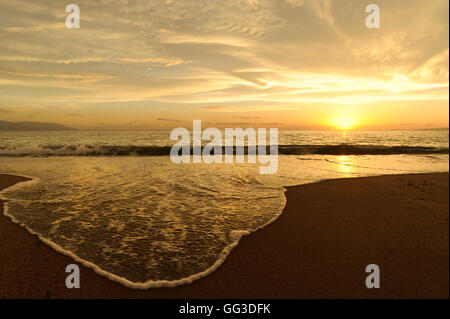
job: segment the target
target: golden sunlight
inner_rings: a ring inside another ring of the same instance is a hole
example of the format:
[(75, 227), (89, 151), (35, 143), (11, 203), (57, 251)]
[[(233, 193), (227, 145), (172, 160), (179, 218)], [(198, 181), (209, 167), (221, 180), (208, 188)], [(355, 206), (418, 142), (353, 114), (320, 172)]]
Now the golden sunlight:
[(331, 124), (336, 128), (340, 130), (350, 130), (354, 128), (357, 122), (356, 119), (350, 116), (340, 116), (342, 117), (337, 117), (332, 119)]

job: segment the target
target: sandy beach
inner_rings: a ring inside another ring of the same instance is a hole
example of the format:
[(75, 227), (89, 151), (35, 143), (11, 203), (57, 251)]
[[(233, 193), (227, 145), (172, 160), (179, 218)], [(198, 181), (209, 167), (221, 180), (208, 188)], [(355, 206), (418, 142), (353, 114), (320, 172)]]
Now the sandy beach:
[[(72, 259), (58, 253), (4, 215), (0, 216), (0, 298), (449, 298), (449, 231), (448, 172), (433, 174), (397, 175), (362, 178), (331, 180), (287, 188), (287, 205), (279, 219), (264, 229), (243, 238), (224, 263), (216, 272), (192, 284), (173, 288), (142, 290), (132, 290), (96, 274), (93, 270), (81, 266), (81, 288), (68, 290), (65, 286), (66, 265), (73, 263)], [(381, 289), (367, 289), (365, 285), (365, 267), (369, 264), (378, 264), (381, 272)], [(0, 190), (27, 179), (9, 175), (0, 175)]]

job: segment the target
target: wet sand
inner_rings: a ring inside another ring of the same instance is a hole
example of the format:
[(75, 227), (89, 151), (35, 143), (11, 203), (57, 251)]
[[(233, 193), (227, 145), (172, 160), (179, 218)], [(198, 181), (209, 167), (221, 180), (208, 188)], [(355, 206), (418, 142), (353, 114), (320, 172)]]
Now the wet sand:
[[(91, 269), (81, 266), (81, 289), (69, 289), (65, 288), (65, 269), (68, 264), (74, 263), (72, 259), (58, 253), (2, 214), (0, 218), (0, 298), (449, 298), (449, 230), (448, 173), (402, 175), (332, 180), (312, 184), (289, 187), (287, 193), (287, 205), (279, 219), (267, 227), (249, 236), (244, 237), (224, 263), (216, 272), (191, 284), (174, 288), (165, 288), (145, 290), (132, 290), (98, 275)], [(365, 285), (365, 267), (369, 264), (378, 264), (381, 272), (380, 289), (367, 289)], [(26, 179), (14, 176), (0, 174), (0, 190)]]

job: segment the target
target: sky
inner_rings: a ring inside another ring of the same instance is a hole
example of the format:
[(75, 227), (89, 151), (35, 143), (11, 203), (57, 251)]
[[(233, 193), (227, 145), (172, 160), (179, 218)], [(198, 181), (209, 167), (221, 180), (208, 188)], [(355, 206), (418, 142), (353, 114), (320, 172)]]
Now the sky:
[[(70, 2), (43, 0), (0, 0), (0, 120), (54, 122), (80, 129), (145, 129), (164, 130), (176, 127), (192, 127), (192, 119), (201, 120), (207, 127), (276, 127), (280, 129), (412, 129), (448, 127), (449, 107), (449, 4), (447, 0), (226, 0), (74, 0)], [(80, 29), (66, 28), (66, 6), (71, 2), (80, 7)], [(380, 7), (380, 28), (367, 29), (365, 8), (371, 2)]]

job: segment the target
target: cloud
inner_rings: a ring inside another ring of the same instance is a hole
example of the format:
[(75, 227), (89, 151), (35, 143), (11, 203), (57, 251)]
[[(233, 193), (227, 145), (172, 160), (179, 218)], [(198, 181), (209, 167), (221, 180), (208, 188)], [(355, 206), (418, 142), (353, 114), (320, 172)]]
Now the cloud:
[(233, 116), (233, 118), (243, 119), (247, 120), (254, 119), (261, 119), (261, 117), (255, 116)]
[[(0, 2), (0, 11), (4, 13), (0, 28), (2, 47), (0, 55), (0, 103), (7, 105), (44, 105), (48, 110), (63, 115), (68, 111), (60, 111), (66, 104), (77, 103), (81, 110), (89, 108), (91, 114), (101, 114), (104, 103), (148, 103), (134, 113), (139, 115), (147, 112), (152, 119), (161, 116), (157, 121), (168, 122), (166, 116), (185, 107), (196, 114), (227, 113), (226, 121), (231, 123), (237, 112), (288, 110), (296, 109), (315, 115), (315, 105), (367, 104), (375, 101), (448, 100), (448, 53), (448, 0), (427, 1), (410, 0), (406, 7), (402, 1), (378, 0), (381, 11), (381, 29), (370, 30), (365, 27), (365, 1), (355, 0), (229, 0), (189, 1), (145, 0), (123, 1), (104, 0), (98, 1), (78, 0), (81, 11), (81, 28), (75, 31), (65, 28), (66, 9), (52, 0), (34, 2), (18, 0)], [(271, 115), (258, 114), (261, 120), (272, 121)], [(241, 117), (244, 121), (257, 119)]]
[(158, 65), (162, 65), (166, 67), (169, 67), (177, 65), (183, 63), (183, 60), (178, 58), (128, 58), (124, 57), (126, 58), (119, 58), (118, 61), (120, 61), (128, 63), (148, 63)]
[(200, 108), (207, 110), (214, 111), (228, 110), (229, 109), (236, 108), (233, 106), (221, 106), (218, 105), (214, 106), (201, 106)]
[(161, 118), (157, 118), (158, 121), (171, 122), (182, 122), (179, 120), (175, 119)]
[(209, 125), (224, 126), (270, 126), (280, 126), (285, 125), (284, 123), (274, 122), (262, 122), (258, 123), (252, 122), (207, 122), (205, 123)]

